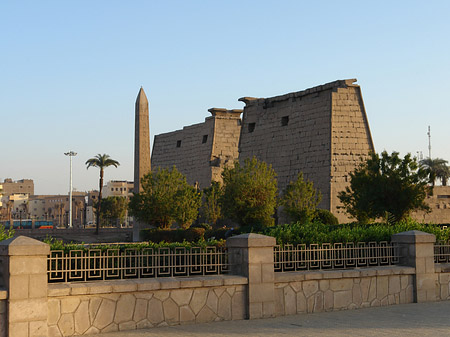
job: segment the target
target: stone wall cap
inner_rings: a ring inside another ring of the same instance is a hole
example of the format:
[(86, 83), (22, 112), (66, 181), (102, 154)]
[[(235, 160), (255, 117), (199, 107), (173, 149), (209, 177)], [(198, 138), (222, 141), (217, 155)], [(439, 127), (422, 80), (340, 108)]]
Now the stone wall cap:
[(0, 255), (28, 256), (49, 255), (50, 251), (50, 246), (47, 244), (29, 237), (23, 236), (18, 236), (0, 242)]
[(416, 230), (410, 230), (412, 231), (408, 231), (399, 233), (392, 235), (391, 240), (392, 242), (401, 243), (434, 243), (436, 242), (436, 238), (434, 234), (432, 234)]
[(229, 238), (226, 243), (227, 247), (245, 248), (246, 247), (272, 247), (276, 245), (276, 239), (273, 237), (260, 234), (252, 233), (246, 233)]

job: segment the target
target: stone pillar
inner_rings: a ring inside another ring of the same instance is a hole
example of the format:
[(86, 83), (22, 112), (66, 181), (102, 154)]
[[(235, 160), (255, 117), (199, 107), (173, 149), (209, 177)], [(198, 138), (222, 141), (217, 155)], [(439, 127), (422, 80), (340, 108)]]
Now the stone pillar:
[(248, 277), (247, 308), (247, 318), (251, 319), (271, 317), (275, 316), (274, 276), (274, 247), (276, 243), (275, 238), (258, 234), (250, 233), (232, 237), (227, 240), (227, 244), (229, 255), (229, 260), (231, 267), (231, 273)]
[(434, 252), (434, 244), (436, 240), (435, 235), (415, 230), (395, 234), (391, 237), (391, 243), (396, 243), (400, 246), (401, 264), (413, 267), (416, 269), (414, 286), (414, 301), (417, 303), (431, 301), (435, 301), (436, 299), (435, 288), (436, 290), (437, 274), (435, 273)]
[(47, 336), (48, 331), (47, 322), (47, 257), (50, 251), (49, 245), (28, 237), (20, 236), (0, 242), (0, 258), (2, 261), (2, 269), (5, 286), (8, 292), (6, 329), (9, 337), (30, 337)]

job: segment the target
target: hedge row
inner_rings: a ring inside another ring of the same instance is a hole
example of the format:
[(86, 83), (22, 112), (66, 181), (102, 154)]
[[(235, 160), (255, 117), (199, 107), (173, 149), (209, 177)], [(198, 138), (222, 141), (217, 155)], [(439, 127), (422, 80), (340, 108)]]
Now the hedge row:
[(308, 244), (359, 242), (371, 242), (390, 241), (393, 234), (413, 230), (418, 230), (436, 235), (437, 241), (450, 242), (450, 229), (442, 229), (439, 225), (423, 224), (412, 221), (406, 221), (393, 225), (389, 225), (382, 223), (363, 225), (356, 223), (340, 225), (325, 225), (321, 223), (316, 223), (302, 224), (298, 223), (275, 226), (266, 230), (265, 234), (276, 238), (278, 244), (282, 245), (287, 244)]

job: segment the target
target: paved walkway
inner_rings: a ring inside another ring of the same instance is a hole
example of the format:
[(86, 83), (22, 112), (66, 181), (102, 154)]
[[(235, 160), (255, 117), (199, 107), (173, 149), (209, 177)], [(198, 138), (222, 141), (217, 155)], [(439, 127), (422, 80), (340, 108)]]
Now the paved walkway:
[(123, 332), (106, 333), (97, 335), (103, 337), (133, 337), (156, 336), (170, 337), (189, 336), (284, 336), (390, 336), (450, 336), (450, 301), (431, 303), (399, 305), (355, 310), (287, 316), (270, 319), (234, 321), (156, 328)]

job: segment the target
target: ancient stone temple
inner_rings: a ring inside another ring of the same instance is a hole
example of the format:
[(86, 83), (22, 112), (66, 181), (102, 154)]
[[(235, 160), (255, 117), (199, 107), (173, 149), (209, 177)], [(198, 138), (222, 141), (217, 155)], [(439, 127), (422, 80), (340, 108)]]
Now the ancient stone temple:
[(212, 180), (219, 180), (223, 167), (237, 160), (241, 161), (254, 156), (272, 165), (278, 176), (278, 185), (281, 192), (302, 170), (305, 178), (314, 182), (315, 187), (321, 191), (323, 198), (319, 207), (330, 210), (342, 221), (348, 221), (346, 214), (340, 209), (337, 194), (347, 186), (348, 174), (374, 149), (360, 88), (353, 79), (336, 81), (305, 90), (269, 98), (260, 98), (246, 97), (239, 99), (246, 104), (243, 110), (242, 124), (240, 118), (241, 110), (210, 109), (212, 116), (205, 119), (206, 122), (185, 127), (181, 130), (155, 136), (152, 157), (153, 167), (170, 167), (174, 165), (186, 176), (189, 183), (199, 182), (202, 188), (208, 186)]
[(281, 192), (291, 180), (295, 180), (299, 172), (303, 172), (305, 179), (311, 180), (322, 193), (322, 201), (319, 207), (332, 211), (340, 221), (348, 221), (346, 214), (340, 209), (337, 194), (347, 186), (348, 174), (374, 149), (360, 87), (354, 83), (355, 79), (340, 80), (315, 87), (306, 90), (269, 98), (258, 98), (244, 97), (239, 100), (245, 102), (239, 148), (239, 161), (254, 156), (272, 165), (278, 176), (278, 187)]
[(152, 162), (154, 167), (170, 168), (175, 165), (179, 171), (186, 176), (188, 183), (193, 184), (197, 182), (201, 188), (208, 187), (212, 180), (220, 181), (222, 169), (227, 165), (233, 164), (238, 158), (238, 146), (241, 122), (240, 117), (242, 110), (229, 110), (216, 108), (208, 109), (212, 116), (206, 118), (204, 122), (185, 127), (183, 129), (155, 136), (152, 154)]

